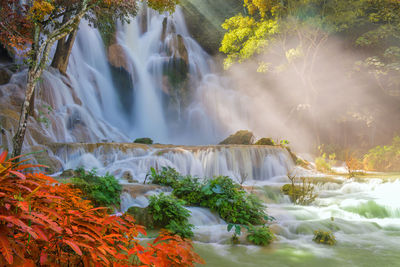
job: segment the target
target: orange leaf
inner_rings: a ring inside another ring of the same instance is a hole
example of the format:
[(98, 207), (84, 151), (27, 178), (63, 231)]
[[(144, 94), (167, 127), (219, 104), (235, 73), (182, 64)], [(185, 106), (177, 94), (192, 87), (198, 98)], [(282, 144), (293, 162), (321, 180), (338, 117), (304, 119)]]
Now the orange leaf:
[(68, 245), (80, 256), (82, 256), (82, 252), (79, 247), (78, 245), (73, 242), (69, 240), (63, 240), (62, 242), (67, 244)]

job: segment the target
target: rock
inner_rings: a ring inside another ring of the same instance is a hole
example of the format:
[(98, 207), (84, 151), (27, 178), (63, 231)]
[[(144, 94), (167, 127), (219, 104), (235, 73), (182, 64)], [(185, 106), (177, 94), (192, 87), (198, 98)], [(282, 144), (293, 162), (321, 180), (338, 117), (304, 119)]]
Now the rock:
[(271, 138), (262, 138), (256, 142), (255, 145), (265, 145), (274, 146), (275, 144), (274, 140)]
[(124, 48), (121, 45), (117, 44), (113, 44), (109, 46), (108, 51), (108, 60), (109, 62), (113, 67), (126, 69), (125, 70), (129, 73), (133, 72), (132, 71), (130, 65), (126, 59), (126, 56)]
[(136, 198), (147, 194), (148, 192), (153, 191), (160, 190), (164, 190), (167, 188), (158, 185), (138, 184), (123, 184), (123, 192), (128, 193), (132, 198)]
[(195, 0), (181, 0), (180, 2), (187, 24), (188, 29), (193, 38), (210, 54), (214, 55), (219, 53), (219, 48), (224, 34), (224, 30), (220, 25), (228, 18), (243, 12), (243, 0), (212, 0), (214, 1), (206, 0), (201, 1)]
[(177, 43), (178, 41), (177, 47), (179, 55), (180, 58), (184, 60), (186, 64), (189, 64), (189, 60), (188, 53), (183, 37), (179, 34), (177, 36)]
[(144, 208), (136, 207), (130, 207), (126, 213), (132, 216), (133, 216), (136, 221), (137, 224), (142, 225), (148, 228), (154, 228), (154, 220), (152, 215), (150, 214), (149, 209), (148, 207)]
[(231, 135), (227, 138), (218, 144), (223, 145), (229, 145), (233, 144), (242, 145), (249, 145), (253, 144), (254, 140), (254, 136), (252, 132), (245, 130), (241, 130), (235, 133), (236, 134)]
[(124, 179), (128, 181), (130, 183), (139, 183), (138, 180), (133, 179), (133, 177), (130, 171), (125, 171), (122, 175), (122, 179)]
[(0, 85), (3, 85), (9, 83), (10, 79), (11, 79), (12, 73), (10, 70), (3, 68), (1, 68), (0, 71)]
[(62, 163), (55, 157), (50, 154), (49, 153), (44, 147), (38, 146), (34, 146), (29, 148), (30, 152), (36, 152), (41, 151), (40, 153), (34, 154), (34, 158), (35, 158), (38, 164), (47, 166), (46, 171), (47, 173), (52, 174), (62, 169)]

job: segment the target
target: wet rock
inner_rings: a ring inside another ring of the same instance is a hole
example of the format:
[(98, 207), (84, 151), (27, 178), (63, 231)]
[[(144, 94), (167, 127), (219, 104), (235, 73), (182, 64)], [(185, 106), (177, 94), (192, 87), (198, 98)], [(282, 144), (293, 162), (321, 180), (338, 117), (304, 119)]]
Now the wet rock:
[(126, 213), (134, 217), (134, 220), (135, 218), (137, 224), (145, 226), (149, 228), (154, 228), (154, 223), (153, 216), (150, 214), (149, 209), (148, 207), (144, 208), (136, 207), (130, 207)]
[(133, 176), (130, 171), (126, 171), (122, 174), (121, 178), (122, 176), (122, 179), (126, 180), (130, 183), (139, 183), (138, 180), (133, 179)]
[(30, 152), (40, 152), (33, 155), (38, 164), (47, 166), (47, 168), (45, 169), (47, 173), (51, 174), (57, 172), (62, 169), (62, 163), (55, 157), (50, 154), (44, 147), (38, 146), (33, 146), (29, 148)]
[(123, 185), (123, 192), (125, 192), (132, 196), (132, 198), (136, 198), (142, 196), (151, 191), (162, 190), (160, 189), (164, 190), (167, 188), (157, 185), (137, 184), (132, 185), (128, 184), (124, 184), (126, 185)]
[(9, 70), (4, 68), (0, 68), (0, 85), (3, 85), (9, 83), (10, 80), (12, 76), (12, 72)]
[(118, 68), (122, 68), (126, 70), (126, 71), (130, 73), (131, 71), (130, 64), (128, 63), (124, 48), (121, 45), (117, 44), (113, 44), (109, 46), (108, 51), (108, 60), (110, 64), (114, 67)]

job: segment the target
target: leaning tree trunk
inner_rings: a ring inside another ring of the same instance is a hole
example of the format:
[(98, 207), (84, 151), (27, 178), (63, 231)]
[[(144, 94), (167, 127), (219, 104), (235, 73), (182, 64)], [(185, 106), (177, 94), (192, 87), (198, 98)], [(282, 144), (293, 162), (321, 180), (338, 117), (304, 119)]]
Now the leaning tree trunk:
[(57, 46), (56, 50), (51, 66), (57, 69), (63, 74), (65, 75), (68, 67), (69, 58), (71, 53), (72, 49), (77, 33), (77, 29), (76, 29), (67, 37), (65, 37), (59, 40)]
[(36, 84), (37, 78), (41, 76), (35, 75), (34, 68), (29, 68), (28, 72), (27, 83), (27, 89), (26, 87), (25, 97), (21, 112), (17, 131), (13, 139), (13, 157), (20, 155), (22, 151), (22, 147), (26, 131), (28, 119), (31, 109), (32, 100), (34, 95)]
[(34, 94), (36, 84), (45, 69), (49, 56), (50, 51), (55, 42), (67, 36), (77, 29), (82, 18), (88, 10), (88, 4), (89, 0), (83, 0), (81, 8), (79, 12), (60, 27), (48, 34), (46, 39), (41, 44), (39, 40), (41, 36), (41, 25), (36, 25), (35, 28), (34, 41), (32, 47), (31, 64), (28, 71), (27, 84), (24, 101), (21, 112), (17, 131), (13, 139), (13, 157), (21, 155), (23, 143), (25, 136), (29, 114), (31, 101)]

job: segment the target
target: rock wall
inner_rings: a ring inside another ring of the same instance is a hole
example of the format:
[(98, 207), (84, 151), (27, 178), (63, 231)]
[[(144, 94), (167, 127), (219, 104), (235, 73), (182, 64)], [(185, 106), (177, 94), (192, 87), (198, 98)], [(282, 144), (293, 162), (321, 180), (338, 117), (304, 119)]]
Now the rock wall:
[(228, 18), (239, 13), (243, 12), (243, 1), (241, 0), (182, 0), (181, 3), (189, 32), (209, 54), (214, 55), (218, 54), (220, 44), (224, 34), (224, 31), (220, 25)]

